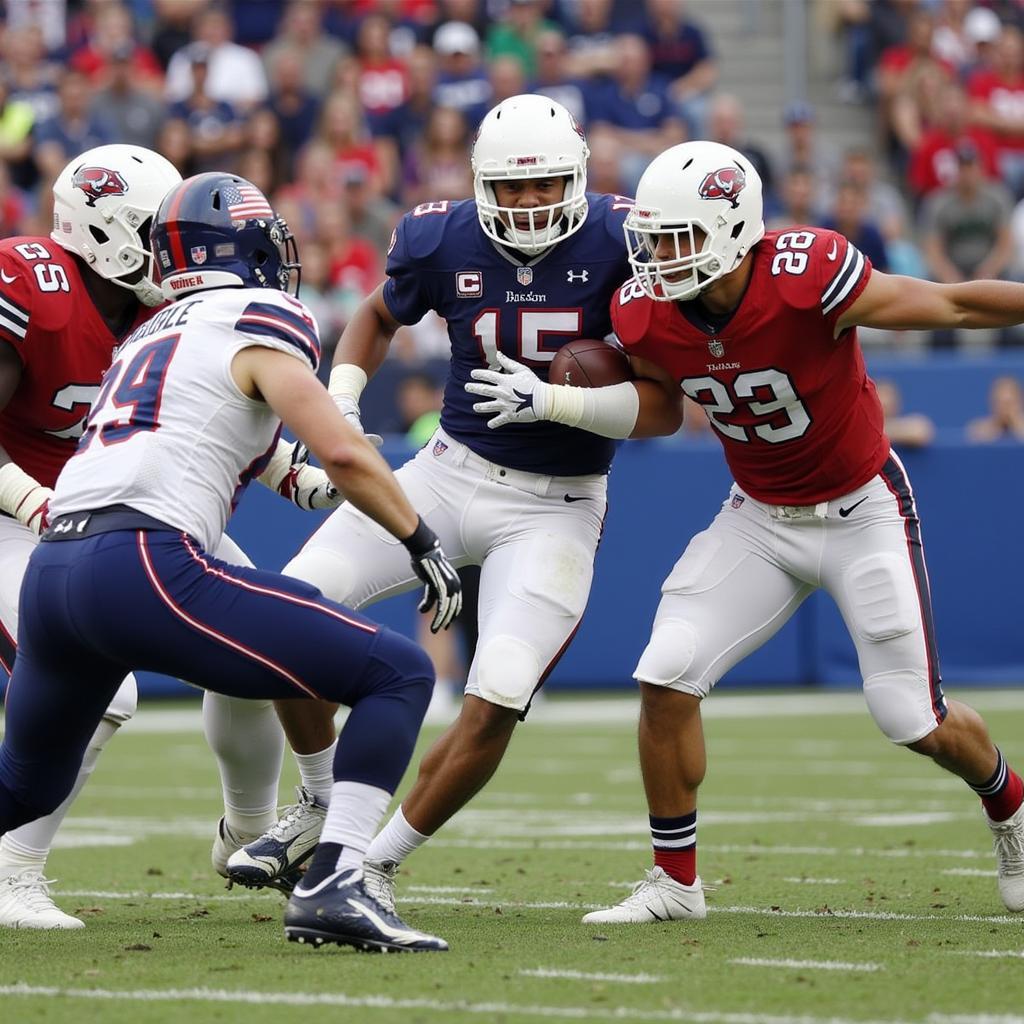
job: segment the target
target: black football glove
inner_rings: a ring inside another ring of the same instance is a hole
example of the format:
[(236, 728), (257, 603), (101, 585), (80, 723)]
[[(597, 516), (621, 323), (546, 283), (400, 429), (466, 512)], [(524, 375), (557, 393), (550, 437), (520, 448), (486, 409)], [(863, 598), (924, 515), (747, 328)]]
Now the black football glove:
[(417, 576), (424, 584), (424, 594), (418, 606), (418, 612), (425, 613), (434, 608), (434, 614), (430, 626), (431, 631), (435, 633), (448, 628), (462, 609), (462, 593), (461, 582), (456, 570), (443, 551), (437, 537), (421, 518), (415, 532), (403, 542), (410, 554), (412, 566)]

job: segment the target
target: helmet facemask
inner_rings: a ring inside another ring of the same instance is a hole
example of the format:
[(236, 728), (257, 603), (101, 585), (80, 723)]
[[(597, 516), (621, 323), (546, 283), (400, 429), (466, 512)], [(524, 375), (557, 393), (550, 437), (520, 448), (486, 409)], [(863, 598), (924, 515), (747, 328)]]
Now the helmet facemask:
[[(697, 221), (676, 225), (662, 224), (659, 219), (642, 216), (652, 211), (631, 211), (624, 225), (629, 259), (635, 276), (646, 294), (652, 298), (676, 301), (689, 301), (717, 279), (732, 270), (738, 260), (728, 264), (721, 258), (713, 244), (714, 237), (703, 222)], [(666, 235), (671, 239), (670, 257), (657, 259), (656, 253)]]
[[(480, 223), (486, 235), (500, 244), (514, 248), (530, 256), (538, 255), (578, 230), (586, 219), (588, 207), (585, 195), (585, 176), (579, 166), (555, 168), (546, 165), (541, 172), (526, 172), (524, 168), (512, 167), (505, 172), (483, 169), (474, 173), (474, 187)], [(558, 178), (564, 181), (563, 199), (549, 205), (526, 208), (499, 205), (494, 186), (499, 181), (531, 179)], [(515, 224), (517, 219), (528, 219), (528, 224), (520, 227)]]
[[(474, 143), (471, 162), (478, 219), (486, 236), (498, 244), (516, 249), (531, 257), (541, 254), (580, 229), (587, 217), (586, 168), (589, 152), (582, 129), (565, 107), (543, 96), (525, 93), (503, 101), (485, 116)], [(563, 179), (564, 188), (561, 200), (549, 205), (527, 208), (499, 205), (495, 189), (498, 182), (520, 181), (528, 179)], [(524, 224), (516, 226), (516, 217)]]

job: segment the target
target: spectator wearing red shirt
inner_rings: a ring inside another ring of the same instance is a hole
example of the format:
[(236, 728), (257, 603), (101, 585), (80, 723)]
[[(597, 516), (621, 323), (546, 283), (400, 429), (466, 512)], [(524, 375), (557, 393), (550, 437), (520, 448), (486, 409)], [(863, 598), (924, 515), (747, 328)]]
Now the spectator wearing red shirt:
[(347, 211), (339, 203), (321, 203), (317, 211), (317, 227), (316, 238), (326, 249), (329, 267), (328, 276), (331, 287), (348, 294), (354, 299), (360, 300), (370, 293), (383, 279), (383, 270), (379, 255), (367, 240), (353, 235)]
[(1000, 171), (1004, 180), (1018, 196), (1024, 194), (1024, 37), (1016, 26), (1005, 26), (997, 42), (992, 69), (978, 71), (969, 79), (968, 92), (971, 99), (971, 116), (974, 123), (995, 133), (998, 142)]
[(391, 26), (388, 20), (380, 15), (370, 15), (364, 19), (359, 28), (356, 43), (357, 76), (356, 81), (357, 92), (371, 130), (375, 135), (379, 125), (385, 123), (389, 115), (404, 103), (408, 95), (408, 73), (404, 62), (394, 58), (390, 51), (389, 39)]
[(922, 10), (909, 18), (907, 43), (887, 48), (882, 54), (878, 68), (878, 83), (881, 114), (891, 148), (900, 156), (913, 150), (918, 144), (929, 123), (929, 100), (942, 83), (955, 77), (953, 69), (947, 62), (936, 57), (932, 51), (934, 25), (932, 17)]
[(939, 188), (954, 184), (958, 175), (957, 146), (966, 139), (974, 143), (985, 176), (991, 179), (999, 179), (998, 148), (992, 133), (979, 125), (970, 123), (970, 110), (966, 93), (959, 84), (951, 82), (944, 86), (938, 98), (936, 124), (927, 131), (911, 154), (908, 172), (908, 182), (916, 197), (922, 198)]
[(390, 174), (392, 169), (383, 165), (377, 150), (365, 127), (362, 109), (356, 96), (349, 92), (335, 92), (328, 98), (321, 115), (319, 130), (316, 137), (326, 142), (332, 148), (338, 180), (342, 180), (349, 166), (353, 164), (362, 165), (377, 194), (389, 193), (392, 185)]
[(108, 84), (113, 74), (111, 64), (128, 48), (131, 52), (132, 86), (157, 93), (162, 86), (163, 72), (158, 60), (149, 49), (138, 44), (135, 38), (132, 17), (128, 9), (114, 2), (97, 7), (94, 32), (88, 43), (75, 51), (70, 60), (71, 67), (85, 75), (94, 87), (102, 87)]

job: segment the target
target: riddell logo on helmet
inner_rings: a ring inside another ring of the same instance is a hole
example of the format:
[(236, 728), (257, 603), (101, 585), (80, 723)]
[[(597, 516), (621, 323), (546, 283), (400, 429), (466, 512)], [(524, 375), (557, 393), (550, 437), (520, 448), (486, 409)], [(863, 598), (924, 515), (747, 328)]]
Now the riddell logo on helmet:
[(537, 166), (540, 161), (538, 156), (523, 156), (521, 157), (516, 157), (514, 161), (516, 166)]
[(128, 190), (128, 185), (118, 171), (106, 168), (93, 166), (81, 168), (75, 172), (72, 181), (73, 186), (80, 189), (85, 193), (87, 205), (93, 208), (98, 199), (107, 196), (117, 196), (124, 195)]
[(737, 165), (719, 169), (706, 175), (697, 190), (701, 199), (726, 199), (734, 210), (738, 205), (738, 197), (746, 185), (746, 177), (744, 171)]

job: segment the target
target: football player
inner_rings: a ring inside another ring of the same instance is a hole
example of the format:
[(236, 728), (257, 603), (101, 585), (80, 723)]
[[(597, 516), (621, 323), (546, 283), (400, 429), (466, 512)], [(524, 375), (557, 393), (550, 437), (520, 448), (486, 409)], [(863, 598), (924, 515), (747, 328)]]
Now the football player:
[[(53, 184), (54, 226), (50, 237), (14, 237), (0, 241), (0, 662), (9, 674), (14, 664), (20, 582), (45, 520), (54, 482), (82, 435), (85, 418), (118, 343), (136, 326), (150, 317), (165, 299), (153, 279), (148, 233), (160, 199), (182, 178), (168, 160), (139, 146), (111, 145), (90, 150), (69, 163)], [(81, 928), (84, 922), (59, 910), (51, 900), (44, 870), (51, 843), (74, 797), (92, 771), (100, 751), (119, 726), (132, 716), (136, 702), (135, 678), (128, 676), (113, 698), (88, 745), (73, 791), (57, 811), (0, 838), (0, 927)], [(244, 779), (232, 778), (231, 757), (221, 755), (226, 794), (245, 787), (247, 803), (237, 811), (229, 804), (218, 834), (214, 857), (222, 872), (229, 853), (276, 819), (277, 768), (260, 769), (244, 765)], [(327, 507), (337, 503), (321, 470), (291, 465), (290, 448), (283, 444), (262, 480), (305, 507)], [(216, 746), (218, 721), (228, 718), (263, 743), (269, 761), (283, 752), (283, 736), (271, 706), (244, 708), (219, 696), (204, 707), (207, 731)], [(226, 537), (218, 554), (233, 563), (248, 564), (245, 555)]]
[(8, 693), (6, 733), (0, 751), (0, 833), (54, 809), (69, 792), (90, 735), (128, 670), (143, 668), (171, 674), (234, 697), (267, 700), (295, 693), (351, 706), (334, 765), (334, 780), (322, 843), (285, 913), (290, 940), (347, 944), (373, 950), (445, 950), (444, 941), (411, 929), (364, 893), (359, 867), (363, 853), (408, 763), (433, 685), (431, 661), (416, 644), (325, 598), (310, 584), (222, 561), (213, 554), (232, 509), (248, 483), (265, 469), (276, 450), (283, 420), (318, 457), (335, 485), (405, 549), (440, 626), (448, 625), (462, 604), (457, 573), (371, 444), (345, 420), (315, 376), (319, 355), (318, 327), (308, 309), (285, 290), (297, 280), (299, 265), (292, 236), (257, 188), (231, 174), (209, 173), (190, 178), (168, 192), (155, 216), (152, 237), (164, 295), (178, 301), (131, 333), (104, 378), (77, 450), (59, 474), (51, 501), (51, 522), (31, 556), (23, 585), (18, 655)]
[[(339, 339), (330, 389), (349, 420), (358, 425), (360, 391), (385, 358), (392, 333), (434, 310), (447, 321), (452, 357), (438, 432), (396, 475), (417, 511), (429, 516), (456, 565), (480, 564), (479, 637), (459, 718), (425, 756), (412, 790), (366, 853), (366, 884), (390, 907), (397, 866), (484, 786), (498, 766), (515, 727), (579, 626), (588, 596), (596, 550), (606, 510), (606, 479), (617, 436), (665, 433), (679, 426), (679, 391), (648, 380), (611, 389), (616, 399), (601, 419), (583, 407), (563, 425), (537, 422), (494, 432), (474, 410), (464, 387), (475, 369), (498, 366), (503, 354), (523, 360), (543, 379), (557, 350), (572, 338), (604, 338), (611, 330), (607, 304), (629, 272), (621, 227), (631, 199), (586, 193), (587, 146), (581, 127), (564, 107), (543, 96), (521, 95), (504, 101), (487, 113), (472, 152), (475, 200), (423, 203), (404, 216), (390, 245), (386, 280), (358, 309)], [(416, 580), (394, 539), (355, 508), (344, 507), (330, 517), (283, 572), (317, 585), (327, 596), (358, 608), (415, 586)], [(265, 884), (315, 843), (317, 822), (312, 811), (289, 819), (229, 859), (229, 877), (247, 885)], [(279, 706), (292, 747), (311, 760), (330, 761), (331, 709), (298, 702)], [(638, 393), (647, 391), (646, 414), (638, 423)]]
[[(1024, 815), (1021, 780), (991, 741), (981, 716), (942, 692), (920, 521), (908, 476), (884, 433), (882, 411), (857, 341), (857, 326), (891, 329), (988, 328), (1014, 325), (1024, 320), (1024, 285), (993, 280), (946, 285), (876, 272), (855, 246), (837, 232), (804, 226), (764, 233), (760, 179), (744, 155), (719, 143), (693, 142), (671, 148), (654, 160), (642, 177), (626, 226), (634, 277), (616, 294), (611, 310), (617, 336), (635, 362), (702, 405), (723, 446), (735, 483), (713, 522), (690, 543), (664, 583), (652, 635), (634, 674), (641, 687), (640, 760), (647, 798), (655, 866), (620, 905), (585, 915), (586, 923), (634, 923), (705, 917), (704, 895), (696, 869), (697, 791), (706, 771), (700, 705), (722, 674), (776, 633), (811, 592), (821, 587), (835, 599), (857, 650), (868, 710), (886, 738), (930, 758), (959, 777), (979, 796), (994, 838), (1000, 896), (1009, 911), (1024, 911)], [(493, 410), (514, 424), (557, 415), (564, 397), (524, 368), (481, 374)], [(616, 401), (608, 388), (590, 393), (596, 406)]]

